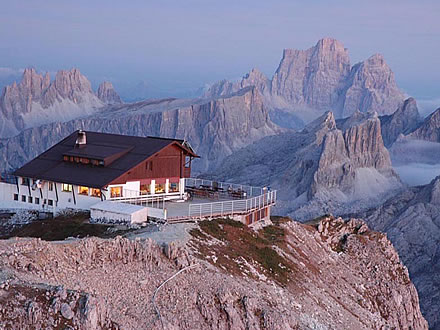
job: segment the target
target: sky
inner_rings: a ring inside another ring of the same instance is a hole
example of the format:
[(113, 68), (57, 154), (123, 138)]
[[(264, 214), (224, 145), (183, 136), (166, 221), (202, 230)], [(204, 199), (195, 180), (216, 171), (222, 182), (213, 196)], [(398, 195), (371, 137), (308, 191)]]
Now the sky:
[(185, 96), (208, 84), (224, 78), (236, 80), (255, 66), (271, 78), (278, 65), (284, 48), (308, 49), (322, 37), (332, 37), (341, 41), (348, 49), (353, 64), (367, 58), (375, 53), (382, 53), (394, 72), (400, 88), (426, 106), (440, 105), (440, 0), (372, 0), (368, 1), (348, 0), (264, 0), (224, 0), (220, 1), (202, 0), (162, 0), (158, 1), (140, 0), (121, 1), (99, 0), (46, 0), (42, 1), (0, 0), (0, 79), (6, 75), (30, 66), (40, 71), (54, 72), (60, 69), (79, 68), (95, 85), (104, 80), (110, 80), (126, 98), (147, 87), (154, 96)]

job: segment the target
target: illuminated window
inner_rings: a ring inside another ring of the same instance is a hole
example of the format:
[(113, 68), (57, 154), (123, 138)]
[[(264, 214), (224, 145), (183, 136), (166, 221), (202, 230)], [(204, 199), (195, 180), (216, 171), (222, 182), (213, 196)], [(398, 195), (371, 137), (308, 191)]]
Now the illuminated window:
[(179, 190), (179, 185), (180, 184), (176, 183), (171, 182), (170, 184), (169, 182), (169, 192), (178, 192)]
[(49, 191), (53, 191), (54, 187), (54, 183), (53, 182), (49, 182), (48, 187)]
[(155, 193), (164, 193), (165, 191), (165, 184), (161, 184), (157, 183), (155, 185)]
[(73, 188), (71, 184), (64, 184), (63, 182), (62, 187), (62, 191), (65, 192), (72, 192)]
[(111, 187), (110, 190), (110, 194), (111, 198), (118, 197), (122, 197), (122, 188), (121, 186), (117, 186), (115, 187)]
[(89, 188), (84, 186), (79, 186), (78, 188), (78, 192), (79, 194), (88, 196), (89, 194)]
[(65, 161), (69, 161), (69, 156), (65, 155), (63, 157), (64, 162)]
[(80, 158), (80, 162), (83, 164), (89, 164), (90, 163), (90, 159), (86, 158)]
[(94, 159), (91, 160), (92, 165), (97, 166), (99, 165), (99, 161)]
[(101, 191), (100, 189), (92, 188), (91, 189), (91, 196), (96, 197), (101, 197)]
[(140, 194), (142, 195), (146, 195), (150, 193), (150, 184), (141, 184), (140, 187)]

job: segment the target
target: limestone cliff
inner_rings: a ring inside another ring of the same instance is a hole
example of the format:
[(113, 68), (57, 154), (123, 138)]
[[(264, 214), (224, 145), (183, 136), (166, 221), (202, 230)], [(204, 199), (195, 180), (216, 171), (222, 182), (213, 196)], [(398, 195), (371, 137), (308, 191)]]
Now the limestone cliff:
[(280, 129), (270, 121), (267, 109), (263, 102), (263, 98), (255, 87), (247, 87), (234, 94), (215, 99), (203, 99), (189, 100), (169, 99), (145, 101), (132, 104), (118, 104), (104, 108), (95, 115), (64, 122), (59, 122), (27, 130), (12, 138), (0, 140), (0, 157), (6, 161), (2, 165), (2, 170), (19, 167), (69, 134), (77, 129), (143, 136), (148, 135), (187, 139), (202, 158), (194, 163), (194, 171), (202, 171), (213, 168), (229, 154), (265, 136), (279, 133)]
[(428, 141), (435, 142), (440, 142), (440, 108), (438, 108), (424, 120), (422, 124), (413, 132), (408, 136), (411, 138)]
[[(11, 275), (5, 286), (1, 278), (0, 298), (10, 305), (16, 300), (14, 286), (18, 281), (63, 286), (67, 291), (67, 300), (71, 293), (79, 291), (104, 303), (98, 311), (108, 310), (107, 318), (94, 317), (124, 329), (309, 329), (379, 329), (384, 328), (427, 329), (427, 324), (420, 312), (417, 293), (392, 245), (383, 234), (370, 231), (363, 221), (353, 219), (345, 223), (342, 219), (325, 218), (310, 225), (304, 225), (285, 219), (274, 219), (274, 225), (255, 231), (231, 220), (221, 219), (201, 223), (190, 230), (191, 238), (188, 243), (169, 242), (163, 250), (149, 238), (128, 239), (119, 237), (107, 240), (92, 238), (51, 243), (35, 239), (0, 240), (0, 267)], [(67, 326), (66, 317), (73, 315), (62, 310), (56, 314), (52, 310), (50, 316), (58, 324)], [(14, 310), (5, 308), (0, 314), (0, 323), (9, 319)], [(15, 327), (28, 326), (27, 319), (16, 319)], [(44, 306), (44, 302), (54, 296), (50, 294), (32, 305)], [(71, 306), (60, 305), (66, 311), (77, 311), (73, 302)], [(97, 321), (94, 328), (109, 328)]]
[(288, 126), (295, 127), (303, 122), (309, 122), (328, 110), (333, 112), (337, 118), (351, 116), (355, 111), (366, 112), (376, 112), (380, 114), (390, 114), (403, 102), (404, 96), (397, 86), (394, 78), (394, 74), (386, 63), (382, 55), (377, 54), (362, 62), (351, 66), (347, 49), (337, 40), (330, 38), (325, 38), (318, 41), (316, 45), (306, 50), (285, 49), (280, 63), (271, 80), (267, 78), (255, 68), (240, 81), (233, 83), (225, 80), (213, 85), (205, 94), (210, 96), (226, 95), (248, 85), (255, 85), (265, 97), (265, 101), (272, 112), (271, 117), (282, 126), (286, 121), (290, 122)]
[(385, 146), (390, 147), (397, 139), (401, 133), (405, 135), (410, 133), (416, 129), (421, 123), (422, 119), (419, 113), (417, 106), (416, 100), (413, 98), (408, 98), (392, 115), (380, 116), (382, 134)]
[(97, 94), (98, 98), (103, 102), (107, 104), (118, 104), (123, 103), (120, 97), (113, 87), (112, 83), (108, 82), (104, 82), (102, 83), (101, 83), (98, 89)]
[(91, 114), (104, 105), (94, 93), (89, 82), (85, 76), (80, 73), (78, 69), (73, 69), (69, 71), (61, 71), (57, 72), (55, 79), (51, 82), (49, 74), (42, 75), (37, 73), (34, 69), (25, 69), (21, 82), (10, 85), (5, 87), (0, 98), (0, 137), (8, 137), (16, 135), (23, 130), (27, 128), (36, 127), (45, 124), (58, 121), (64, 121)]
[(419, 293), (421, 309), (429, 324), (431, 329), (440, 329), (440, 282), (438, 275), (440, 271), (440, 252), (438, 248), (440, 244), (440, 177), (436, 177), (429, 185), (410, 188), (394, 197), (390, 198), (381, 206), (356, 215), (364, 217), (369, 225), (376, 230), (385, 232), (396, 248), (404, 263), (408, 267), (410, 276)]
[(227, 179), (234, 182), (245, 182), (260, 186), (268, 185), (279, 191), (278, 212), (291, 214), (303, 220), (326, 212), (345, 212), (349, 209), (365, 208), (372, 204), (377, 205), (383, 201), (383, 197), (401, 188), (400, 180), (392, 168), (389, 154), (383, 143), (381, 132), (380, 121), (376, 114), (365, 114), (357, 112), (350, 118), (336, 121), (332, 113), (328, 112), (297, 133), (286, 133), (266, 138), (238, 151), (227, 158), (216, 172), (208, 177)]

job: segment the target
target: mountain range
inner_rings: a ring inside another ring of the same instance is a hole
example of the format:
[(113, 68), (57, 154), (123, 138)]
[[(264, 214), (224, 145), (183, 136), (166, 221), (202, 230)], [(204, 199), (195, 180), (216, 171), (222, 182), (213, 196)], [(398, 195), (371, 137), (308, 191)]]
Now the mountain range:
[(205, 177), (268, 186), (279, 191), (279, 201), (276, 212), (304, 220), (327, 213), (365, 218), (372, 228), (386, 232), (401, 255), (419, 292), (423, 312), (434, 329), (440, 329), (438, 315), (440, 308), (437, 298), (440, 293), (440, 284), (436, 279), (438, 272), (431, 264), (438, 261), (437, 240), (432, 236), (439, 229), (437, 202), (438, 179), (423, 187), (407, 187), (393, 168), (394, 164), (418, 161), (440, 164), (440, 108), (423, 120), (419, 113), (416, 100), (405, 96), (396, 85), (393, 73), (381, 55), (375, 55), (362, 62), (352, 65), (346, 48), (337, 40), (326, 38), (307, 50), (286, 49), (277, 70), (270, 79), (254, 68), (238, 82), (223, 80), (212, 85), (201, 97), (188, 99), (164, 98), (124, 104), (110, 83), (104, 82), (94, 92), (89, 81), (76, 69), (58, 72), (54, 79), (30, 69), (25, 70), (21, 81), (5, 87), (0, 98), (0, 157), (3, 161), (1, 170), (10, 170), (20, 166), (77, 129), (144, 136), (151, 135), (186, 139), (202, 158), (194, 162), (194, 172)]

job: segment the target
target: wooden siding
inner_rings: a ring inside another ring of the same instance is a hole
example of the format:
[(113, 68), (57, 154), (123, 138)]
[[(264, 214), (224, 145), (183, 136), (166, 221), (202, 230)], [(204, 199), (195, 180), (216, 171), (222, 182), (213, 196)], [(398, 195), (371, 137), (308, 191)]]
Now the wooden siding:
[(146, 179), (157, 179), (190, 177), (191, 172), (191, 168), (185, 168), (185, 153), (181, 148), (174, 144), (171, 144), (154, 155), (145, 160), (109, 184), (123, 184), (129, 181), (140, 181)]

